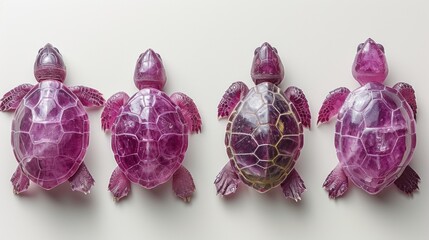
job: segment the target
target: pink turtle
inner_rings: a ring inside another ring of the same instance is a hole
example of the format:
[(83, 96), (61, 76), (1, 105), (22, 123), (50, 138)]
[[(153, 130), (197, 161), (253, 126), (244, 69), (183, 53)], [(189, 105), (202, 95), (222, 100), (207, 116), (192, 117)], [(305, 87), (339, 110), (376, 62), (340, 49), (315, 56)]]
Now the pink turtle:
[(68, 180), (73, 190), (89, 193), (94, 181), (83, 161), (89, 142), (89, 119), (84, 107), (102, 106), (104, 102), (102, 95), (97, 90), (83, 86), (69, 87), (63, 85), (66, 75), (66, 69), (61, 55), (57, 48), (48, 43), (40, 49), (35, 62), (34, 71), (36, 79), (39, 83), (34, 86), (30, 84), (23, 84), (6, 93), (0, 101), (0, 111), (12, 111), (16, 110), (12, 126), (11, 140), (15, 156), (19, 164), (11, 179), (15, 193), (18, 194), (27, 190), (29, 186), (29, 179), (48, 191)]
[(416, 99), (413, 88), (409, 84), (400, 82), (394, 85), (393, 88), (382, 85), (388, 74), (388, 69), (383, 46), (369, 39), (364, 43), (359, 44), (352, 70), (353, 76), (362, 85), (352, 92), (343, 87), (331, 91), (325, 100), (319, 112), (318, 123), (325, 123), (338, 113), (335, 131), (335, 145), (339, 162), (337, 166), (329, 175), (323, 185), (331, 198), (338, 198), (348, 190), (348, 178), (360, 188), (370, 194), (376, 194), (393, 183), (402, 191), (409, 194), (418, 189), (419, 175), (409, 166), (416, 144), (415, 119), (417, 111)]
[(250, 89), (242, 82), (235, 82), (227, 89), (218, 106), (218, 118), (229, 117), (225, 137), (225, 143), (229, 160), (216, 178), (215, 183), (217, 193), (224, 196), (232, 194), (236, 191), (240, 181), (262, 193), (278, 186), (282, 188), (285, 197), (297, 201), (301, 199), (301, 195), (305, 190), (304, 182), (294, 167), (304, 143), (303, 127), (310, 127), (311, 116), (306, 98), (302, 90), (296, 87), (288, 87), (284, 92), (278, 87), (284, 76), (284, 71), (282, 63), (276, 49), (266, 42), (260, 47), (255, 50), (251, 73), (256, 86)]
[(151, 189), (173, 178), (173, 189), (176, 195), (188, 203), (195, 188), (191, 174), (182, 164), (188, 144), (188, 132), (198, 133), (201, 129), (201, 119), (196, 106), (191, 98), (181, 92), (174, 93), (169, 97), (162, 90), (166, 82), (166, 76), (161, 57), (150, 48), (138, 57), (134, 75), (134, 82), (139, 91), (130, 98), (125, 92), (118, 92), (108, 99), (101, 117), (103, 130), (111, 130), (112, 134), (111, 145), (118, 167), (113, 171), (108, 188), (112, 193), (115, 199), (118, 200), (128, 195), (130, 188), (130, 181), (138, 184), (147, 189)]

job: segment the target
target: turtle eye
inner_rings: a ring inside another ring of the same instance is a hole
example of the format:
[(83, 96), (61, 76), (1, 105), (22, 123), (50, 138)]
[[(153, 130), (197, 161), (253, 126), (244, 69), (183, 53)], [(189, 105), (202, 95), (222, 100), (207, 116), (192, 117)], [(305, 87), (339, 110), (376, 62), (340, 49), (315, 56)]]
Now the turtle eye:
[(360, 43), (357, 48), (357, 51), (359, 51), (363, 48), (364, 44), (365, 43)]
[(44, 48), (40, 48), (38, 51), (39, 54), (43, 49)]
[(254, 55), (255, 55), (259, 52), (260, 48), (261, 47), (256, 48), (254, 51)]
[(60, 52), (55, 46), (54, 48), (59, 54)]
[(161, 55), (157, 53), (155, 54), (159, 57), (158, 58), (162, 60), (161, 56), (159, 56)]
[(273, 48), (274, 52), (277, 53), (279, 52), (277, 50), (274, 46)]
[(377, 44), (378, 48), (384, 53), (385, 53), (383, 45), (379, 44)]

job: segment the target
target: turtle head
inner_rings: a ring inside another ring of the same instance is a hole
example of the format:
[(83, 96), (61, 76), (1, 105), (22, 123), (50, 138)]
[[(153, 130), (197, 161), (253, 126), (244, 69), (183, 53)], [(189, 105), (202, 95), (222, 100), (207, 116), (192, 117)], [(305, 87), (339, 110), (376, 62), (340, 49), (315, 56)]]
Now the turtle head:
[(368, 38), (365, 42), (358, 45), (357, 50), (356, 56), (352, 68), (352, 73), (354, 78), (362, 85), (363, 85), (369, 82), (376, 82), (383, 83), (386, 78), (388, 74), (388, 67), (387, 62), (385, 57), (384, 48), (381, 44), (377, 44), (375, 41), (370, 38)]
[(255, 49), (254, 53), (254, 57), (251, 70), (251, 76), (256, 85), (262, 82), (270, 82), (277, 85), (281, 82), (284, 76), (284, 70), (283, 65), (279, 56), (276, 49), (272, 47), (269, 43), (265, 42), (259, 47)]
[(66, 75), (66, 68), (63, 61), (62, 56), (58, 49), (54, 47), (48, 42), (44, 47), (39, 50), (34, 66), (34, 74), (38, 82), (45, 80), (56, 80), (62, 82), (64, 82)]
[(156, 88), (154, 89), (162, 90), (166, 82), (166, 75), (162, 60), (159, 54), (152, 50), (153, 49), (149, 49), (142, 53), (139, 57), (136, 64), (134, 76), (134, 80), (136, 87), (140, 90), (144, 88)]

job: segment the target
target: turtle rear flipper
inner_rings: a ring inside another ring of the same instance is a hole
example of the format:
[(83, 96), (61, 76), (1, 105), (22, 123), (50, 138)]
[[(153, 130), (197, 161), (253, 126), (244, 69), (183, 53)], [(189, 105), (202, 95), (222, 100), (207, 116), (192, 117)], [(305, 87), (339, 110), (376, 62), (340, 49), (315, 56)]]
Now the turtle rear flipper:
[(177, 196), (186, 202), (190, 202), (191, 201), (191, 197), (193, 193), (195, 190), (195, 185), (192, 177), (189, 171), (182, 165), (173, 175), (173, 190)]
[(13, 186), (13, 190), (15, 194), (19, 194), (26, 191), (28, 189), (29, 185), (29, 178), (26, 176), (25, 175), (22, 170), (21, 167), (18, 166), (11, 179), (11, 181)]
[(116, 167), (111, 176), (110, 181), (108, 186), (108, 190), (113, 194), (115, 202), (116, 201), (118, 201), (122, 198), (128, 195), (131, 190), (131, 183), (130, 181), (125, 175), (119, 167)]
[(301, 200), (301, 195), (306, 189), (304, 182), (301, 178), (298, 172), (294, 169), (289, 173), (289, 174), (285, 180), (281, 183), (281, 187), (286, 198), (289, 198), (295, 200), (296, 202), (300, 200)]
[(89, 193), (91, 188), (94, 184), (95, 182), (93, 178), (84, 163), (82, 163), (79, 168), (76, 172), (69, 180), (71, 187), (73, 191), (79, 191), (85, 194)]
[(420, 178), (418, 174), (409, 166), (407, 166), (404, 171), (401, 175), (394, 183), (400, 190), (408, 194), (412, 194), (414, 191), (418, 190), (418, 185), (420, 181)]
[(333, 171), (329, 174), (324, 183), (323, 186), (328, 192), (329, 193), (329, 197), (334, 199), (339, 197), (343, 195), (348, 189), (348, 179), (343, 170), (342, 171), (342, 167), (339, 163)]
[(238, 186), (240, 182), (239, 178), (237, 174), (232, 167), (230, 162), (228, 162), (217, 176), (214, 183), (216, 187), (217, 191), (217, 194), (219, 194), (223, 196), (227, 196), (232, 194), (235, 193), (238, 188)]

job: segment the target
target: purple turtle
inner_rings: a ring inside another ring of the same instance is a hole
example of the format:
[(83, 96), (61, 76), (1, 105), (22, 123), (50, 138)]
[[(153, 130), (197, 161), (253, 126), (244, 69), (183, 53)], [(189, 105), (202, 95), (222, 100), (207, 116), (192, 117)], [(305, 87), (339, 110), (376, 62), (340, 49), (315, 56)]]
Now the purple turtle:
[(304, 143), (303, 134), (303, 126), (310, 128), (311, 117), (308, 104), (304, 94), (298, 87), (288, 87), (284, 93), (278, 86), (284, 77), (284, 71), (282, 63), (276, 49), (264, 42), (261, 47), (255, 49), (251, 75), (256, 86), (250, 89), (242, 82), (235, 82), (227, 89), (218, 106), (218, 118), (229, 117), (225, 137), (225, 143), (230, 161), (226, 164), (216, 178), (215, 182), (217, 193), (224, 196), (232, 194), (236, 191), (238, 184), (242, 182), (262, 193), (280, 185), (286, 198), (290, 198), (296, 201), (301, 200), (301, 195), (305, 190), (304, 182), (294, 168), (295, 163), (299, 156)]
[(348, 177), (357, 186), (370, 194), (376, 194), (393, 183), (403, 192), (410, 194), (417, 189), (420, 178), (416, 172), (409, 166), (416, 144), (415, 121), (417, 110), (416, 100), (413, 88), (407, 83), (397, 83), (392, 88), (382, 85), (388, 74), (388, 69), (383, 46), (369, 38), (365, 43), (361, 43), (358, 47), (352, 70), (354, 78), (362, 85), (352, 92), (343, 87), (330, 91), (319, 112), (318, 123), (324, 123), (338, 113), (335, 131), (335, 145), (339, 162), (335, 169), (329, 174), (323, 186), (329, 193), (329, 197), (336, 198), (344, 194), (348, 188)]
[(30, 84), (23, 84), (6, 93), (0, 101), (0, 111), (16, 111), (12, 125), (11, 141), (15, 156), (19, 164), (11, 180), (15, 193), (18, 194), (27, 190), (29, 186), (29, 179), (44, 189), (49, 190), (68, 180), (73, 190), (89, 193), (94, 181), (83, 161), (89, 142), (89, 119), (84, 107), (102, 106), (104, 102), (102, 95), (97, 90), (83, 86), (69, 87), (63, 85), (66, 75), (66, 69), (61, 55), (57, 48), (48, 43), (39, 50), (34, 67), (34, 73), (38, 84), (34, 86)]
[(195, 190), (194, 182), (190, 173), (182, 164), (188, 144), (188, 132), (196, 133), (201, 131), (201, 119), (196, 106), (191, 98), (181, 92), (174, 93), (169, 97), (162, 90), (166, 82), (166, 76), (161, 57), (150, 48), (139, 56), (134, 73), (134, 82), (139, 91), (130, 98), (125, 92), (118, 92), (108, 99), (106, 106), (101, 116), (102, 126), (105, 131), (111, 130), (112, 134), (111, 144), (118, 167), (113, 171), (108, 188), (112, 193), (115, 199), (118, 200), (128, 195), (130, 188), (130, 181), (138, 184), (147, 189), (151, 189), (173, 178), (173, 189), (176, 195), (189, 203), (192, 194)]

